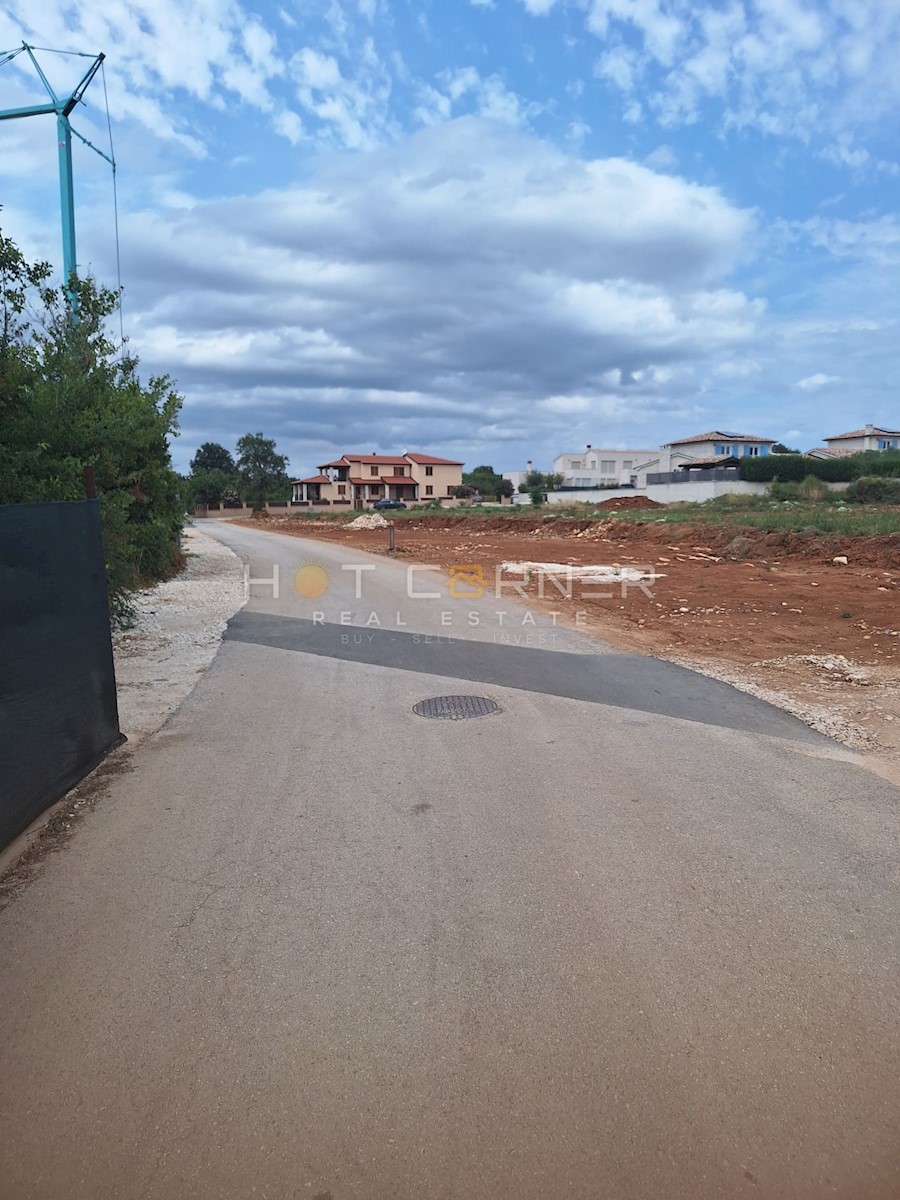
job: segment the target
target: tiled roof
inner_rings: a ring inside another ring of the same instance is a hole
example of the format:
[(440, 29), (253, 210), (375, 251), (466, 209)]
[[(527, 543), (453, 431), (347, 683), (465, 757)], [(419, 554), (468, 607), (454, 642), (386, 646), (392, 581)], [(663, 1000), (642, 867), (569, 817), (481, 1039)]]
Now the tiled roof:
[(687, 470), (694, 467), (718, 466), (740, 462), (736, 455), (716, 455), (712, 456), (694, 458), (679, 464), (676, 469)]
[(343, 458), (334, 461), (322, 464), (317, 464), (320, 470), (327, 468), (335, 468), (346, 467), (350, 464)]
[(411, 486), (416, 486), (416, 482), (411, 476), (405, 475), (400, 476), (385, 476), (381, 478), (383, 482), (394, 485), (401, 484), (405, 484)]
[(402, 456), (361, 455), (354, 453), (352, 454), (348, 453), (343, 457), (350, 462), (358, 462), (367, 465), (405, 465), (406, 459)]
[(743, 434), (718, 431), (712, 431), (695, 436), (671, 441), (668, 446), (685, 445), (697, 443), (722, 441), (729, 442), (733, 441), (748, 442), (754, 442), (764, 444), (774, 444), (775, 439), (764, 438)]
[(443, 458), (421, 454), (413, 453), (407, 453), (406, 458), (420, 465), (458, 465), (462, 467), (463, 463), (456, 460), (451, 460)]
[(866, 428), (825, 438), (824, 440), (829, 443), (836, 440), (855, 439), (870, 436), (879, 436), (900, 437), (900, 432), (888, 430), (870, 426)]
[(811, 449), (807, 452), (807, 456), (814, 456), (826, 458), (836, 458), (851, 457), (855, 456), (856, 452), (848, 449), (840, 449), (825, 447)]
[(377, 485), (382, 482), (382, 478), (379, 476), (372, 476), (368, 478), (353, 477), (348, 477), (350, 483), (359, 486), (370, 484)]
[(324, 475), (318, 475), (298, 480), (291, 481), (294, 483), (301, 483), (305, 484), (318, 483), (331, 483), (330, 478)]

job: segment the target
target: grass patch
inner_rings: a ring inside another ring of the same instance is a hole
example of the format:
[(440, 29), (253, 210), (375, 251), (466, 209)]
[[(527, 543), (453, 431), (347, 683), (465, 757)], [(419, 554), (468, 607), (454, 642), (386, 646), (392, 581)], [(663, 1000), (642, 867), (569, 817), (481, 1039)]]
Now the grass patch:
[(742, 525), (766, 531), (785, 532), (807, 531), (825, 534), (843, 534), (849, 536), (875, 536), (900, 532), (900, 509), (865, 509), (845, 507), (831, 504), (795, 502), (783, 503), (756, 496), (720, 497), (702, 504), (676, 503), (655, 511), (625, 510), (616, 514), (618, 519), (718, 525)]

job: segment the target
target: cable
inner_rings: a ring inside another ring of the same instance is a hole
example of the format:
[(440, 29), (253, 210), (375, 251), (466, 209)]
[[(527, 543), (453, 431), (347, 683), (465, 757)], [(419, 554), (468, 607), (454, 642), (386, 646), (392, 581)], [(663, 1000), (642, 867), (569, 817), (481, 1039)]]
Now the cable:
[(125, 340), (122, 301), (122, 285), (119, 228), (117, 189), (117, 174), (110, 114), (104, 65), (101, 61), (101, 74), (102, 78), (108, 130), (112, 171), (114, 211), (114, 225), (118, 298), (120, 324), (121, 352), (124, 357), (124, 346)]
[(30, 49), (46, 53), (51, 53), (78, 57), (91, 58), (97, 57), (88, 52), (82, 52), (56, 49), (28, 44)]

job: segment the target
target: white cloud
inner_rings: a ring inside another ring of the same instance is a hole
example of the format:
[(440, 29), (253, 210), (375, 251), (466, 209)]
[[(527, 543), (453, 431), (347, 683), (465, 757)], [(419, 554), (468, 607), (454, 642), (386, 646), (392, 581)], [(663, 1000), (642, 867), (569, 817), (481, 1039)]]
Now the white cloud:
[(277, 114), (274, 119), (275, 130), (294, 145), (298, 145), (303, 140), (303, 124), (299, 116), (294, 111), (286, 110)]
[[(715, 5), (688, 0), (576, 0), (585, 15), (585, 28), (604, 43), (597, 74), (623, 93), (634, 116), (633, 92), (640, 77), (651, 107), (665, 127), (699, 120), (703, 105), (715, 100), (727, 126), (738, 128), (755, 127), (773, 135), (799, 138), (805, 142), (838, 138), (862, 140), (878, 123), (890, 118), (900, 104), (900, 73), (895, 69), (900, 52), (900, 7), (895, 0), (819, 0), (814, 4), (791, 0), (727, 0)], [(553, 6), (540, 0), (523, 0), (526, 10), (541, 16)], [(862, 146), (848, 147), (849, 166), (858, 167)]]
[(555, 6), (557, 0), (522, 0), (527, 11), (534, 15), (540, 16), (545, 15)]
[(677, 156), (670, 146), (663, 144), (655, 148), (643, 161), (645, 165), (653, 170), (669, 171), (674, 169), (678, 164)]
[(796, 387), (807, 392), (815, 392), (831, 384), (839, 382), (839, 377), (818, 372), (810, 376), (797, 381)]
[(681, 405), (721, 357), (733, 361), (766, 317), (763, 305), (726, 286), (727, 277), (753, 237), (753, 215), (734, 208), (717, 192), (621, 159), (580, 161), (527, 134), (469, 116), (427, 129), (395, 146), (322, 164), (304, 186), (194, 206), (165, 216), (139, 212), (123, 221), (123, 252), (129, 267), (129, 323), (134, 347), (149, 369), (170, 370), (186, 391), (184, 452), (208, 436), (242, 433), (254, 420), (277, 432), (298, 466), (321, 445), (370, 439), (374, 420), (385, 442), (440, 445), (464, 455), (493, 429), (505, 444), (553, 428), (561, 415), (608, 413), (623, 421)]

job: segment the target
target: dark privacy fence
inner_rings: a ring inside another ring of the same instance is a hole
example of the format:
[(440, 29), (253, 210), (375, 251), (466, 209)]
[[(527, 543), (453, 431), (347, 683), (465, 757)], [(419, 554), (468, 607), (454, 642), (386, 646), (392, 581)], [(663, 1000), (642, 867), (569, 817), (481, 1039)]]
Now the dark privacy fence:
[(120, 741), (98, 501), (0, 506), (0, 849), (99, 763)]

